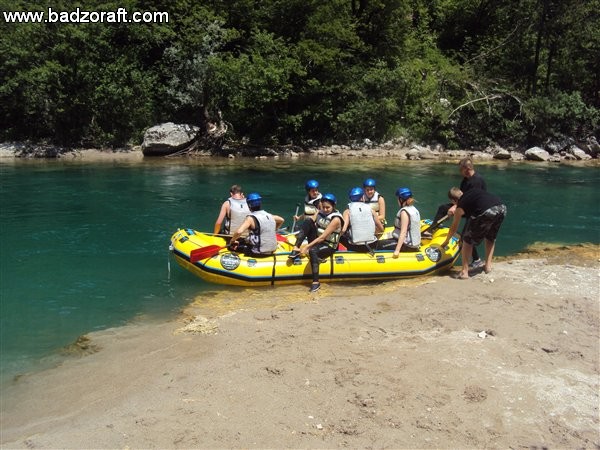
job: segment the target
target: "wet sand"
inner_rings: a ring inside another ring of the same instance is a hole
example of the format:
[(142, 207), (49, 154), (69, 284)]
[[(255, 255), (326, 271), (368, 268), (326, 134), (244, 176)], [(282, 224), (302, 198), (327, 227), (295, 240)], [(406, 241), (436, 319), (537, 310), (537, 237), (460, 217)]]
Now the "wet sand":
[(544, 249), (498, 262), (490, 274), (478, 273), (469, 280), (453, 279), (451, 274), (432, 278), (350, 286), (325, 285), (320, 292), (309, 296), (306, 286), (246, 290), (244, 294), (222, 293), (193, 302), (176, 321), (123, 327), (90, 334), (80, 344), (86, 351), (83, 356), (70, 358), (57, 367), (18, 378), (1, 394), (1, 448), (545, 448), (598, 448), (600, 444), (599, 402), (600, 382), (600, 254), (598, 245)]

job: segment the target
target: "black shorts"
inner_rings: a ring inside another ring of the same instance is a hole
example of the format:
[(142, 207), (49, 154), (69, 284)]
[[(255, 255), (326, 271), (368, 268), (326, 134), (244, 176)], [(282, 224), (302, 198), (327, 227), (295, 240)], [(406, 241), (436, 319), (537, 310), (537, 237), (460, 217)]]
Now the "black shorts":
[(480, 215), (469, 219), (462, 236), (464, 242), (475, 246), (479, 245), (484, 238), (490, 241), (495, 241), (501, 225), (505, 217), (507, 209), (505, 205), (498, 205), (490, 208)]

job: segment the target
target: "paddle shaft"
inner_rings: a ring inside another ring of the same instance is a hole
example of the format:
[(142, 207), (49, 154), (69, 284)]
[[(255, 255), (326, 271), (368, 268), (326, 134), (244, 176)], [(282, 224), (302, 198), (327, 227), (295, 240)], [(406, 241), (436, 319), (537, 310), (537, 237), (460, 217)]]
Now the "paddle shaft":
[(301, 204), (297, 203), (296, 208), (294, 215), (293, 223), (291, 231), (293, 232), (295, 231), (296, 221), (296, 217), (297, 217), (300, 205)]
[(449, 218), (449, 216), (447, 213), (446, 215), (439, 219), (437, 222), (433, 223), (426, 228), (426, 229), (421, 232), (424, 233), (435, 227), (436, 227)]

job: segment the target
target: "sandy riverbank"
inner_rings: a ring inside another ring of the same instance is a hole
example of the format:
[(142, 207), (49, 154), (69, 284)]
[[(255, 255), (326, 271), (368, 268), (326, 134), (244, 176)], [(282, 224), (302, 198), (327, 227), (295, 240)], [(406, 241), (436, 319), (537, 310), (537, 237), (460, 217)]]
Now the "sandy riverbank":
[(67, 361), (53, 369), (20, 377), (2, 395), (1, 448), (530, 448), (599, 448), (600, 350), (600, 255), (598, 246), (584, 246), (524, 255), (497, 263), (493, 272), (464, 281), (447, 276), (360, 286), (327, 286), (311, 297), (302, 286), (247, 291), (243, 297), (221, 293), (190, 306), (177, 321), (152, 325), (134, 325), (91, 334), (87, 347), (99, 351)]

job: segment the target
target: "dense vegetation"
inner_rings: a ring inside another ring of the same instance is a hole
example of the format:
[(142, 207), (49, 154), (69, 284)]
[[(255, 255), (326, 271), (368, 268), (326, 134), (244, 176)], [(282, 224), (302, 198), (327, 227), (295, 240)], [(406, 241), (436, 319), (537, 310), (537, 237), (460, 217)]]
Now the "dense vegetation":
[(600, 0), (187, 0), (51, 1), (0, 0), (2, 11), (73, 11), (77, 8), (90, 11), (168, 11), (170, 22), (153, 24), (95, 23), (8, 23), (0, 16), (0, 138), (42, 140), (65, 145), (114, 146), (139, 142), (145, 128), (164, 121), (198, 124), (205, 110), (214, 116), (218, 111), (233, 126), (234, 138), (269, 144), (347, 142), (367, 138), (377, 141), (403, 136), (453, 147), (480, 146), (493, 141), (503, 145), (538, 143), (549, 137), (570, 136), (581, 138), (598, 132), (600, 100)]

